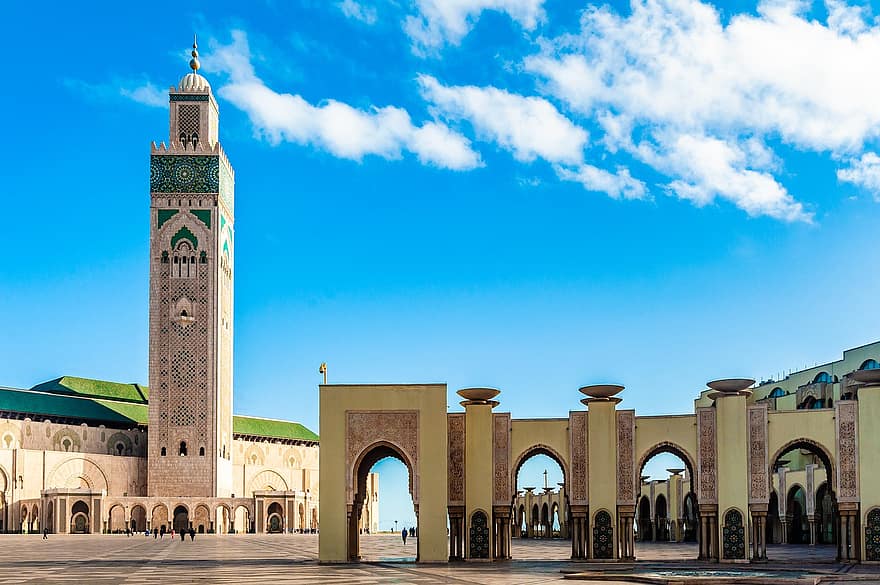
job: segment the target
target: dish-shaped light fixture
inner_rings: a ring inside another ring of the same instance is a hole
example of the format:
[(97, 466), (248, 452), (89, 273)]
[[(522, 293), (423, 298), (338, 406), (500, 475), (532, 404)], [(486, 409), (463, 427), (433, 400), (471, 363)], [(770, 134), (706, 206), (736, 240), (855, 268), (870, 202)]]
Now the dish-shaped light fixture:
[(685, 468), (667, 468), (666, 471), (673, 475), (677, 475), (683, 472)]
[(475, 403), (487, 403), (496, 396), (500, 394), (500, 390), (492, 388), (482, 387), (477, 387), (473, 388), (465, 388), (457, 391), (457, 394), (466, 400)]
[(595, 385), (590, 385), (582, 387), (578, 390), (582, 393), (594, 399), (607, 399), (619, 393), (624, 389), (624, 385), (610, 384), (597, 384)]
[(870, 385), (880, 384), (880, 369), (868, 369), (864, 370), (857, 370), (851, 373), (852, 378), (859, 382)]
[(735, 393), (743, 391), (754, 385), (755, 381), (754, 379), (741, 378), (729, 378), (711, 381), (707, 383), (708, 387), (719, 392), (728, 393)]

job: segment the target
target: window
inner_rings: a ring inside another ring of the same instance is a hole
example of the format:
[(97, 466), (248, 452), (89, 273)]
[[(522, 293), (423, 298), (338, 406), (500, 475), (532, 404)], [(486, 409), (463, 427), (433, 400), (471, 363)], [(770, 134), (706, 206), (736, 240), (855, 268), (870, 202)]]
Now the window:
[(199, 456), (205, 456), (205, 449), (204, 447), (200, 447), (199, 452)]
[(185, 441), (181, 441), (179, 447), (179, 456), (187, 456), (187, 446)]
[(862, 370), (867, 370), (880, 369), (880, 362), (873, 359), (869, 359), (862, 363), (859, 369)]
[(821, 372), (817, 374), (812, 383), (832, 383), (833, 381), (831, 375), (826, 372)]
[(124, 444), (120, 442), (119, 442), (115, 444), (115, 448), (118, 456), (119, 455), (123, 455), (124, 451)]
[(160, 453), (161, 456), (166, 456), (167, 450), (166, 452), (166, 447), (162, 447)]
[(773, 398), (777, 398), (785, 395), (785, 391), (779, 387), (775, 387), (771, 392), (768, 396), (768, 397)]
[(200, 254), (200, 263), (203, 264), (207, 264), (207, 255), (205, 251), (201, 251)]
[(166, 264), (170, 263), (169, 262), (169, 255), (167, 251), (163, 251), (161, 257), (161, 263)]

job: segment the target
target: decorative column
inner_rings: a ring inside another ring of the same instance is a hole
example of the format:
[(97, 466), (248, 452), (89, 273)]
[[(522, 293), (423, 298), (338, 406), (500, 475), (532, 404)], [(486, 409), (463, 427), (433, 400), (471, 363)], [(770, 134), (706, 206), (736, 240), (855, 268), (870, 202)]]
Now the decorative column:
[[(847, 487), (853, 486), (859, 504), (857, 539), (858, 543), (856, 559), (873, 563), (880, 561), (880, 546), (875, 538), (879, 529), (876, 509), (880, 504), (880, 467), (876, 460), (876, 446), (880, 431), (880, 369), (854, 371), (850, 376), (864, 386), (858, 388), (858, 401), (837, 401), (835, 407), (842, 418), (838, 420), (838, 457), (840, 462), (838, 472), (842, 482), (847, 478)], [(854, 429), (858, 443), (844, 439), (845, 429)]]
[(572, 560), (583, 560), (587, 558), (586, 535), (588, 513), (589, 455), (588, 413), (584, 411), (572, 411), (569, 415), (570, 465), (570, 477), (566, 478), (569, 484), (568, 489), (569, 496), (570, 522), (568, 529), (571, 540), (572, 551), (571, 556)]
[(593, 385), (580, 388), (580, 392), (589, 397), (580, 401), (588, 407), (587, 443), (591, 477), (617, 478), (617, 482), (605, 481), (588, 481), (588, 498), (590, 509), (589, 528), (586, 532), (588, 558), (595, 560), (613, 560), (618, 558), (619, 551), (615, 535), (617, 527), (617, 505), (634, 505), (634, 475), (633, 471), (634, 431), (634, 414), (630, 410), (618, 429), (618, 417), (625, 413), (618, 413), (616, 407), (622, 400), (613, 396), (625, 388), (620, 385)]
[[(498, 389), (486, 388), (466, 388), (456, 392), (464, 399), (460, 404), (465, 407), (465, 454), (464, 458), (465, 506), (464, 530), (465, 542), (465, 560), (490, 560), (495, 557), (497, 531), (494, 510), (494, 501), (496, 480), (494, 460), (495, 456), (494, 434), (495, 428), (492, 409), (500, 403), (492, 399), (500, 393)], [(505, 504), (509, 505), (509, 499)]]
[(748, 426), (748, 494), (749, 510), (751, 517), (751, 540), (752, 544), (750, 558), (751, 562), (763, 562), (767, 561), (766, 552), (766, 523), (769, 505), (769, 496), (770, 484), (768, 460), (767, 429), (769, 408), (767, 403), (747, 406)]
[(715, 541), (717, 537), (712, 530), (712, 521), (717, 514), (718, 508), (717, 483), (717, 447), (716, 443), (717, 429), (717, 417), (716, 409), (711, 407), (698, 407), (697, 412), (697, 425), (698, 447), (697, 474), (698, 504), (700, 517), (699, 522), (700, 560), (710, 561), (717, 560)]
[(717, 496), (718, 512), (717, 523), (713, 528), (713, 542), (717, 551), (720, 544), (720, 562), (748, 562), (749, 532), (745, 529), (748, 522), (749, 506), (749, 475), (743, 473), (743, 469), (749, 470), (749, 424), (747, 399), (752, 393), (746, 389), (754, 384), (754, 379), (735, 378), (711, 381), (707, 385), (715, 391), (707, 395), (715, 401), (717, 436), (724, 439), (716, 442), (717, 450)]

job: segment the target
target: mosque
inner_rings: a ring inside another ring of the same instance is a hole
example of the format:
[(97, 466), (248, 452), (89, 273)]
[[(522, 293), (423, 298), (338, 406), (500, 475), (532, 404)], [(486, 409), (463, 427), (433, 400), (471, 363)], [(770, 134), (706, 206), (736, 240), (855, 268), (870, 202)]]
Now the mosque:
[[(207, 80), (200, 74), (197, 48), (194, 43), (189, 73), (169, 92), (170, 142), (151, 146), (150, 167), (149, 385), (145, 386), (65, 376), (24, 389), (0, 387), (0, 532), (84, 533), (184, 529), (208, 533), (247, 532), (317, 532), (319, 528), (318, 435), (296, 422), (233, 415), (232, 370), (233, 359), (234, 171), (220, 143), (218, 105)], [(362, 530), (378, 529), (378, 477), (371, 473)]]
[[(200, 73), (195, 44), (189, 72), (169, 93), (169, 142), (152, 146), (150, 160), (149, 382), (147, 386), (64, 376), (24, 389), (0, 387), (0, 532), (88, 533), (192, 528), (198, 532), (319, 532), (319, 560), (332, 563), (358, 561), (360, 533), (378, 530), (378, 476), (370, 470), (383, 457), (396, 457), (406, 466), (419, 529), (417, 560), (432, 562), (511, 559), (511, 538), (568, 538), (573, 560), (634, 561), (636, 541), (696, 541), (700, 560), (724, 562), (764, 562), (770, 543), (833, 543), (842, 562), (880, 562), (880, 470), (873, 464), (880, 452), (880, 341), (845, 351), (841, 360), (790, 373), (779, 380), (722, 379), (710, 382), (695, 400), (693, 414), (638, 417), (633, 409), (619, 409), (623, 387), (605, 384), (581, 387), (584, 408), (550, 419), (516, 419), (501, 411), (497, 388), (460, 389), (464, 412), (447, 412), (448, 392), (444, 384), (320, 385), (321, 437), (296, 422), (233, 415), (234, 171), (219, 141), (219, 109), (208, 81)], [(565, 481), (541, 491), (516, 484), (521, 464), (538, 453), (557, 461)], [(683, 464), (656, 481), (642, 475), (648, 460), (661, 453), (673, 453)]]

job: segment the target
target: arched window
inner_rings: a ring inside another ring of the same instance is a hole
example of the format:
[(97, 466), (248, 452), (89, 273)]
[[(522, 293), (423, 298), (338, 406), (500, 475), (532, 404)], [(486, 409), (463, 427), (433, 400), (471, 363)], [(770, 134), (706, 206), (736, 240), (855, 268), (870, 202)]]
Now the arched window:
[(199, 456), (204, 456), (205, 454), (205, 449), (204, 447), (200, 447), (199, 452)]
[(181, 239), (178, 243), (173, 253), (174, 255), (172, 273), (172, 277), (177, 278), (192, 278), (196, 276), (197, 272), (195, 252), (193, 246), (189, 240), (185, 239)]
[(815, 400), (810, 407), (812, 409), (819, 409), (824, 408), (824, 400), (819, 399), (821, 400)]
[(862, 370), (867, 370), (880, 369), (880, 362), (873, 359), (869, 359), (862, 363), (859, 369)]
[(170, 263), (169, 262), (169, 255), (167, 251), (163, 251), (161, 257), (161, 263), (166, 264)]
[(812, 383), (832, 383), (833, 379), (831, 375), (823, 371), (816, 375)]
[(167, 447), (162, 447), (160, 453), (161, 456), (166, 456), (167, 451), (166, 448)]
[(768, 397), (773, 398), (777, 398), (785, 395), (785, 391), (779, 387), (777, 387), (772, 390), (768, 396)]
[(185, 441), (181, 441), (179, 445), (179, 456), (187, 456), (187, 445)]
[(201, 251), (200, 254), (200, 263), (203, 264), (207, 264), (207, 255), (205, 251)]

